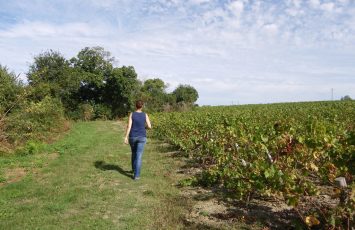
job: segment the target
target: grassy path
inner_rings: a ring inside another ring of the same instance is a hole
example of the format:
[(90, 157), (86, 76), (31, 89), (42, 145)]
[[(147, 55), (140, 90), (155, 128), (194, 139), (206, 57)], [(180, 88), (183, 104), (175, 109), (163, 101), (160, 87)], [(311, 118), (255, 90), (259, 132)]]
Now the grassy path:
[(147, 144), (143, 158), (142, 175), (141, 180), (133, 181), (128, 172), (130, 168), (130, 151), (128, 146), (123, 144), (123, 128), (117, 123), (110, 121), (96, 121), (98, 122), (80, 123), (75, 123), (69, 134), (59, 141), (46, 147), (43, 153), (22, 157), (0, 157), (0, 165), (3, 170), (25, 171), (25, 175), (20, 180), (0, 185), (0, 229), (173, 229), (182, 228), (181, 216), (186, 206), (183, 200), (179, 198), (178, 191), (173, 185), (174, 179), (167, 175), (178, 163), (157, 150), (151, 142)]

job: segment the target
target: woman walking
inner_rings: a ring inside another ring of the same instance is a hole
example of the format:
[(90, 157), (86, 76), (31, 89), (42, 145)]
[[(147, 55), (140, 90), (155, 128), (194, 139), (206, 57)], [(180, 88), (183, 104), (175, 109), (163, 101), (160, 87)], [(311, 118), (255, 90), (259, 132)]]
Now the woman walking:
[(142, 157), (144, 149), (144, 146), (146, 142), (146, 127), (150, 129), (151, 125), (148, 115), (142, 111), (143, 105), (143, 101), (139, 99), (136, 103), (136, 111), (130, 114), (127, 127), (125, 139), (125, 144), (130, 144), (132, 154), (131, 156), (131, 160), (133, 175), (133, 180), (138, 180), (140, 177), (140, 173), (142, 162)]

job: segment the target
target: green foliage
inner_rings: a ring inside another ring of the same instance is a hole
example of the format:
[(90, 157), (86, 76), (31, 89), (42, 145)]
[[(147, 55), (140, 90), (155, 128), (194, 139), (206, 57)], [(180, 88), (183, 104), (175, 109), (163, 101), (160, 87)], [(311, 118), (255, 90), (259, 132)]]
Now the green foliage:
[(74, 64), (74, 67), (76, 67), (86, 72), (98, 75), (103, 75), (101, 76), (108, 75), (112, 70), (112, 64), (115, 60), (114, 57), (111, 57), (111, 53), (107, 51), (102, 47), (86, 47), (79, 52), (76, 58), (73, 58), (69, 61)]
[[(64, 117), (75, 120), (111, 119), (125, 116), (131, 111), (135, 109), (135, 101), (143, 98), (148, 112), (164, 110), (168, 111), (185, 108), (185, 100), (192, 101), (191, 97), (185, 97), (176, 105), (176, 95), (165, 93), (167, 87), (162, 79), (149, 79), (142, 84), (139, 80), (134, 68), (130, 66), (114, 67), (115, 59), (110, 53), (101, 47), (86, 47), (68, 62), (59, 51), (48, 50), (35, 56), (27, 74), (28, 85), (23, 84), (14, 73), (10, 73), (7, 68), (0, 65), (0, 152), (6, 152), (13, 146), (24, 144), (29, 140), (42, 140), (51, 132), (58, 132), (64, 125)], [(186, 86), (185, 92), (190, 92), (191, 88)]]
[(24, 146), (17, 149), (16, 150), (16, 154), (21, 156), (28, 155), (33, 155), (38, 153), (46, 146), (43, 143), (43, 142), (36, 140), (28, 140)]
[(70, 67), (70, 63), (58, 52), (50, 50), (35, 56), (33, 65), (31, 64), (29, 72), (27, 75), (29, 82), (29, 99), (35, 101), (39, 101), (43, 99), (47, 96), (60, 99), (67, 111), (75, 110), (78, 103), (78, 94), (83, 76), (78, 70)]
[[(157, 78), (146, 80), (143, 84), (139, 81), (136, 73), (134, 67), (130, 66), (114, 67), (115, 59), (110, 53), (101, 47), (85, 47), (74, 57), (68, 61), (59, 52), (51, 50), (47, 51), (35, 56), (33, 64), (30, 65), (30, 69), (27, 75), (29, 82), (29, 87), (27, 87), (28, 97), (31, 101), (39, 102), (48, 96), (59, 99), (63, 105), (66, 116), (72, 119), (79, 119), (83, 120), (94, 119), (111, 119), (117, 117), (124, 117), (131, 111), (135, 109), (134, 103), (138, 99), (145, 101), (146, 111), (151, 112), (157, 111), (188, 110), (198, 97), (197, 91), (193, 87), (186, 85), (182, 85), (173, 93), (169, 94), (165, 91), (167, 87), (163, 80)], [(84, 115), (82, 105), (89, 104), (94, 108), (94, 115), (89, 118), (86, 110)]]
[(190, 110), (194, 106), (194, 102), (198, 99), (198, 94), (196, 90), (192, 86), (186, 85), (180, 85), (171, 93), (167, 93), (166, 90), (167, 86), (164, 81), (158, 78), (153, 79), (149, 79), (144, 82), (138, 95), (138, 99), (139, 97), (145, 101), (145, 107), (146, 111), (150, 112), (173, 111), (186, 111)]
[(62, 90), (66, 90), (65, 88), (66, 84), (65, 84), (69, 69), (69, 64), (63, 56), (58, 52), (51, 50), (49, 50), (34, 57), (34, 63), (30, 65), (30, 68), (28, 74), (28, 78), (29, 84), (35, 88), (32, 95), (32, 99), (38, 101), (42, 99), (47, 96), (55, 97), (59, 97)]
[(94, 116), (94, 111), (93, 106), (87, 103), (83, 104), (80, 104), (78, 109), (77, 112), (76, 116), (73, 115), (71, 116), (77, 120), (81, 120), (86, 121), (92, 120)]
[(6, 180), (3, 175), (0, 174), (0, 183), (6, 182)]
[(113, 68), (112, 63), (114, 59), (109, 52), (104, 50), (104, 48), (100, 47), (86, 47), (77, 54), (77, 57), (72, 58), (70, 61), (75, 69), (80, 72), (81, 77), (80, 88), (78, 94), (78, 96), (81, 102), (90, 102), (94, 104), (99, 104), (103, 103), (103, 98), (104, 90), (107, 80), (110, 76)]
[(180, 180), (178, 184), (179, 186), (184, 187), (197, 185), (198, 183), (197, 179), (194, 177), (190, 177), (192, 178), (188, 178)]
[(15, 110), (6, 118), (6, 127), (5, 131), (8, 136), (8, 140), (12, 143), (16, 144), (25, 142), (32, 139), (37, 140), (42, 140), (46, 139), (48, 134), (52, 132), (57, 132), (63, 128), (63, 124), (65, 120), (63, 113), (63, 108), (59, 100), (47, 96), (42, 100), (38, 102), (26, 102), (26, 104), (23, 108)]
[(167, 94), (165, 90), (166, 90), (167, 86), (164, 82), (164, 81), (158, 78), (154, 78), (156, 79), (149, 79), (145, 81), (144, 82), (139, 96), (142, 98), (145, 103), (145, 106), (146, 110), (151, 112), (162, 111), (163, 109), (164, 104), (166, 104)]
[(183, 102), (187, 103), (192, 104), (196, 102), (198, 98), (198, 94), (197, 90), (193, 87), (188, 85), (179, 85), (173, 92), (176, 98), (176, 102), (179, 103), (179, 102)]
[(137, 78), (137, 74), (135, 71), (134, 67), (130, 66), (124, 66), (120, 68), (114, 68), (111, 75), (107, 79), (104, 91), (104, 100), (105, 104), (111, 106), (112, 114), (113, 118), (118, 116), (122, 117), (127, 115), (128, 111), (134, 110), (135, 102), (135, 97), (136, 99), (140, 87), (140, 83)]
[(200, 183), (207, 186), (221, 185), (235, 197), (246, 201), (254, 194), (283, 197), (288, 204), (296, 206), (304, 195), (315, 195), (319, 193), (316, 185), (326, 184), (334, 185), (334, 179), (339, 176), (345, 176), (350, 182), (354, 172), (354, 155), (355, 151), (354, 138), (355, 103), (351, 101), (333, 102), (298, 103), (263, 105), (253, 105), (229, 107), (206, 107), (183, 113), (158, 113), (151, 116), (154, 127), (154, 135), (159, 138), (164, 138), (181, 149), (188, 152), (191, 157), (200, 164), (203, 170), (198, 178)]
[(93, 106), (94, 112), (94, 119), (99, 119), (104, 120), (111, 119), (112, 117), (111, 109), (110, 107), (103, 104), (96, 104)]
[(13, 73), (10, 73), (7, 68), (0, 65), (0, 114), (3, 114), (7, 112), (12, 108), (17, 107), (20, 102), (19, 100), (19, 96), (23, 93), (23, 87), (22, 82), (18, 80), (17, 76)]
[(63, 70), (69, 66), (69, 64), (63, 56), (57, 51), (49, 50), (38, 55), (34, 57), (34, 64), (30, 65), (30, 69), (28, 75), (28, 79), (31, 84), (35, 84), (39, 82), (59, 82), (63, 76)]

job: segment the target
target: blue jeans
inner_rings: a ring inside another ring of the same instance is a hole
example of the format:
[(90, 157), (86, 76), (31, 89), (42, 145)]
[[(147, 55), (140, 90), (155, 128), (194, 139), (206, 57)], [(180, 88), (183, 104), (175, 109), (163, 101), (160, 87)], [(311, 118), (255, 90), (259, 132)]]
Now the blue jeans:
[(129, 142), (131, 149), (132, 153), (131, 158), (132, 170), (134, 174), (134, 178), (139, 178), (140, 176), (141, 167), (142, 163), (142, 158), (145, 142), (146, 144), (146, 137), (131, 137), (129, 138)]

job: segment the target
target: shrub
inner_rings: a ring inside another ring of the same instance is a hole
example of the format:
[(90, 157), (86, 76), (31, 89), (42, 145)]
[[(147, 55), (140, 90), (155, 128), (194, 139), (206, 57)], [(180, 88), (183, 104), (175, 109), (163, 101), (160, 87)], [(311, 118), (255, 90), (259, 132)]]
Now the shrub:
[(0, 112), (0, 154), (8, 152), (10, 147), (9, 143), (7, 141), (7, 136), (5, 132), (5, 123), (3, 117), (4, 119), (4, 114), (1, 114)]
[(79, 119), (82, 120), (87, 121), (92, 120), (92, 119), (94, 115), (94, 111), (93, 106), (90, 105), (90, 104), (84, 103), (86, 104), (80, 104), (78, 109), (79, 113)]
[(14, 108), (12, 107), (16, 106), (19, 101), (19, 95), (21, 95), (22, 87), (22, 82), (18, 80), (16, 76), (12, 71), (10, 74), (7, 68), (0, 65), (0, 113), (4, 113), (9, 111), (9, 109)]
[(109, 106), (102, 104), (96, 104), (93, 106), (94, 110), (94, 119), (100, 119), (105, 120), (110, 119), (112, 118), (112, 114), (111, 109)]
[(63, 107), (60, 101), (47, 96), (42, 100), (38, 102), (26, 102), (24, 106), (20, 108), (13, 111), (9, 116), (5, 118), (5, 132), (7, 133), (8, 139), (11, 143), (17, 145), (17, 144), (26, 142), (28, 140), (46, 140), (49, 133), (54, 132), (52, 133), (60, 132), (64, 127), (65, 120), (63, 111)]
[(17, 149), (16, 150), (16, 154), (22, 156), (29, 155), (33, 155), (40, 152), (44, 148), (45, 144), (39, 141), (33, 140), (28, 140), (24, 146)]
[(106, 105), (100, 104), (95, 104), (83, 103), (85, 104), (80, 104), (76, 110), (70, 112), (66, 112), (69, 119), (86, 121), (98, 119), (104, 120), (111, 119), (112, 117), (112, 112), (110, 107)]

